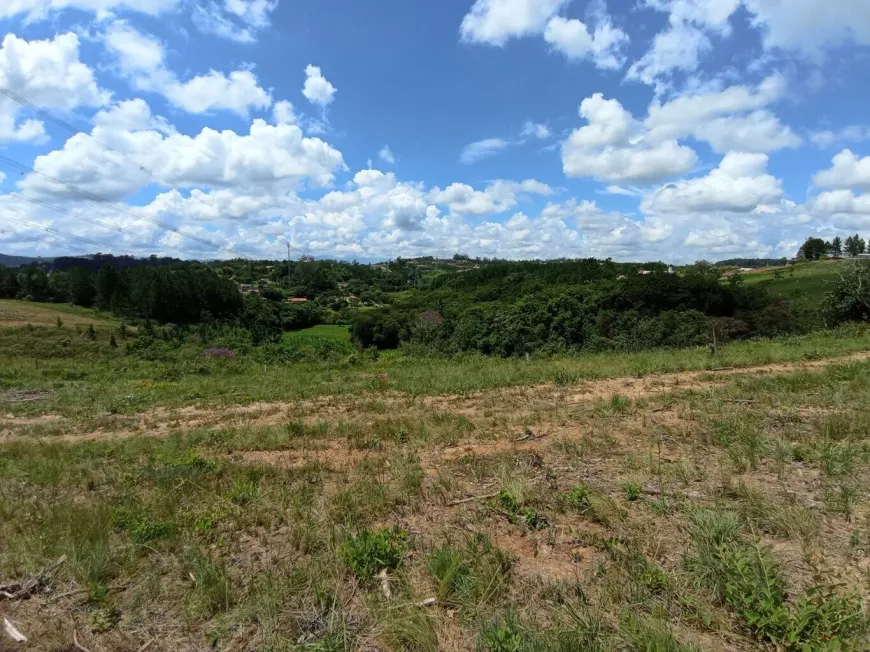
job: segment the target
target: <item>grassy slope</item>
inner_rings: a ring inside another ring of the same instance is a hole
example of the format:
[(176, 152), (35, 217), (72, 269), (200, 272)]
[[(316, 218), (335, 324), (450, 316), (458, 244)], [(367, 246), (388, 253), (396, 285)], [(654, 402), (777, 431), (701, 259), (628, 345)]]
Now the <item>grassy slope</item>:
[(771, 269), (755, 273), (748, 273), (743, 276), (745, 284), (763, 284), (774, 294), (782, 296), (807, 309), (816, 309), (828, 290), (828, 284), (837, 278), (837, 274), (844, 264), (842, 261), (821, 261), (810, 263), (801, 263), (788, 267)]
[(47, 304), (13, 300), (0, 300), (0, 327), (7, 326), (22, 326), (28, 324), (35, 326), (56, 326), (58, 316), (66, 326), (87, 326), (92, 324), (96, 327), (109, 328), (116, 328), (121, 322), (109, 314), (68, 304)]
[[(138, 360), (122, 352), (128, 341), (119, 338), (120, 350), (107, 346), (108, 334), (103, 334), (91, 343), (70, 328), (0, 329), (0, 351), (5, 352), (6, 363), (0, 371), (0, 388), (51, 390), (47, 405), (54, 411), (95, 419), (114, 414), (130, 414), (158, 405), (178, 406), (195, 403), (236, 403), (295, 400), (320, 396), (396, 391), (410, 395), (454, 394), (493, 388), (553, 382), (568, 383), (583, 379), (647, 375), (653, 373), (742, 366), (842, 355), (870, 349), (870, 332), (863, 326), (832, 332), (822, 332), (779, 340), (743, 342), (723, 346), (718, 357), (711, 357), (704, 348), (622, 354), (607, 353), (525, 360), (470, 357), (455, 359), (414, 359), (395, 354), (376, 361), (353, 364), (345, 362), (273, 365), (244, 361), (202, 360), (196, 347), (190, 346), (176, 359), (168, 362)], [(9, 405), (8, 411), (27, 413), (43, 409), (33, 404)]]
[[(800, 650), (805, 642), (841, 650), (861, 650), (868, 623), (860, 604), (868, 595), (864, 569), (869, 554), (870, 418), (860, 408), (870, 401), (870, 362), (781, 376), (740, 377), (722, 386), (683, 387), (635, 401), (619, 396), (602, 402), (571, 403), (570, 378), (563, 379), (565, 399), (538, 404), (530, 392), (505, 405), (481, 396), (471, 412), (462, 400), (435, 406), (416, 400), (377, 414), (330, 416), (329, 405), (311, 419), (261, 430), (233, 424), (166, 438), (59, 445), (41, 440), (0, 446), (0, 583), (27, 576), (63, 554), (67, 559), (51, 581), (56, 595), (4, 603), (4, 614), (35, 642), (34, 649), (69, 649), (73, 630), (85, 649), (139, 649), (153, 638), (154, 650), (257, 649), (274, 652), (370, 649), (565, 652), (576, 650), (746, 651), (772, 647), (768, 640), (793, 641), (780, 649)], [(555, 363), (580, 377), (699, 364), (699, 352), (594, 357)], [(725, 351), (729, 363), (867, 346), (866, 336), (836, 339), (829, 335), (785, 344), (751, 343)], [(436, 383), (462, 387), (494, 369), (544, 377), (551, 362), (499, 363), (456, 363), (434, 364)], [(241, 384), (260, 382), (254, 368), (215, 370), (215, 385), (201, 385), (198, 374), (176, 377), (166, 398), (212, 392), (238, 375)], [(347, 466), (341, 457), (294, 466), (248, 455), (259, 448), (280, 451), (355, 451), (360, 466)], [(81, 398), (101, 395), (100, 357), (78, 383)], [(312, 375), (345, 377), (349, 388), (372, 369), (332, 368)], [(401, 365), (389, 369), (411, 387), (432, 371), (418, 360), (414, 376)], [(157, 364), (107, 359), (160, 379), (167, 369)], [(72, 375), (92, 349), (79, 349), (62, 363)], [(385, 527), (403, 529), (408, 538), (356, 536)], [(387, 598), (377, 571), (389, 564)], [(443, 456), (463, 438), (465, 455)], [(405, 422), (441, 425), (436, 430), (401, 426)], [(46, 380), (57, 384), (59, 367), (51, 366)], [(11, 379), (25, 381), (19, 358)], [(857, 598), (832, 599), (854, 588)], [(808, 594), (799, 619), (796, 602)], [(110, 371), (127, 382), (119, 365)]]

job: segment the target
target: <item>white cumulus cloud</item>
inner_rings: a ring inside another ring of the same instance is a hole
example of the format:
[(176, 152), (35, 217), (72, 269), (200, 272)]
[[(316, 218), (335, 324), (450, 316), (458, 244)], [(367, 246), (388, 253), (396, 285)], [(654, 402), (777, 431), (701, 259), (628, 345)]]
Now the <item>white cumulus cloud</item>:
[(784, 198), (781, 181), (766, 172), (768, 157), (763, 154), (732, 152), (724, 157), (717, 168), (704, 177), (680, 181), (666, 185), (644, 200), (642, 208), (647, 212), (684, 213), (704, 211), (750, 212), (762, 205), (775, 204)]
[(24, 14), (29, 22), (45, 19), (52, 14), (68, 9), (75, 9), (94, 13), (98, 16), (105, 16), (111, 12), (124, 11), (132, 11), (154, 16), (161, 14), (178, 6), (182, 0), (4, 0), (0, 5), (0, 18), (9, 18), (19, 15)]
[(308, 65), (305, 70), (306, 78), (303, 89), (303, 95), (312, 103), (324, 108), (333, 102), (337, 89), (324, 77), (320, 68), (313, 65)]
[(255, 74), (249, 70), (236, 70), (228, 74), (214, 70), (182, 81), (165, 65), (165, 52), (163, 44), (153, 36), (145, 34), (123, 21), (115, 21), (106, 28), (104, 39), (105, 46), (115, 56), (121, 72), (139, 90), (152, 91), (163, 95), (169, 102), (191, 113), (200, 114), (216, 110), (229, 110), (245, 116), (253, 109), (268, 109), (272, 104), (272, 98), (269, 92), (260, 86)]
[(571, 0), (476, 0), (469, 13), (464, 17), (460, 29), (462, 39), (470, 42), (485, 43), (498, 46), (504, 45), (509, 39), (542, 33), (549, 19)]
[[(79, 54), (79, 39), (74, 33), (59, 34), (52, 39), (28, 41), (10, 33), (5, 36), (0, 47), (0, 85), (31, 102), (47, 109), (64, 111), (83, 106), (101, 106), (107, 103), (111, 96), (109, 92), (100, 88), (90, 67), (81, 62)], [(22, 107), (11, 99), (0, 96), (0, 140), (27, 141), (42, 141), (47, 137), (42, 122), (31, 118), (20, 123), (17, 118)]]
[(625, 64), (625, 57), (622, 51), (629, 40), (627, 33), (613, 25), (609, 18), (605, 16), (592, 31), (580, 20), (556, 16), (549, 21), (544, 32), (544, 39), (553, 49), (561, 53), (570, 60), (591, 59), (597, 67), (604, 69), (619, 69)]
[(520, 182), (499, 180), (492, 183), (483, 191), (474, 190), (471, 186), (461, 183), (454, 183), (443, 190), (437, 187), (433, 188), (428, 195), (429, 199), (432, 203), (447, 206), (452, 213), (467, 215), (485, 215), (499, 213), (503, 213), (517, 205), (519, 196), (526, 195), (550, 195), (554, 192), (548, 185), (535, 180), (530, 179)]
[(813, 181), (815, 185), (822, 187), (870, 190), (870, 156), (860, 158), (849, 149), (845, 149), (832, 158), (832, 167), (816, 174)]
[(587, 120), (588, 124), (573, 131), (562, 147), (562, 161), (565, 174), (574, 177), (590, 177), (613, 183), (646, 183), (685, 173), (696, 163), (697, 157), (693, 149), (678, 144), (677, 140), (663, 140), (656, 142), (646, 142), (641, 127), (616, 99), (606, 99), (600, 93), (583, 100), (580, 106), (580, 115)]

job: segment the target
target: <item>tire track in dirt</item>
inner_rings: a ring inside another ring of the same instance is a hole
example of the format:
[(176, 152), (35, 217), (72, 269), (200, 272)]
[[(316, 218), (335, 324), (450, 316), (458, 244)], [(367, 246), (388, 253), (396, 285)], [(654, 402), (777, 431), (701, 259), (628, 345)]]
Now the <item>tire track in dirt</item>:
[[(514, 413), (520, 408), (557, 406), (563, 408), (598, 402), (617, 395), (636, 400), (672, 391), (695, 390), (721, 386), (736, 377), (750, 377), (760, 375), (781, 375), (870, 360), (870, 350), (833, 358), (732, 368), (651, 374), (643, 377), (622, 377), (587, 380), (571, 385), (544, 384), (493, 389), (461, 394), (416, 397), (396, 392), (380, 392), (371, 394), (327, 396), (305, 401), (289, 402), (262, 402), (232, 406), (217, 405), (205, 406), (193, 405), (175, 409), (160, 407), (134, 415), (138, 422), (135, 427), (111, 430), (74, 431), (38, 439), (50, 443), (71, 443), (120, 440), (138, 437), (164, 437), (174, 432), (184, 432), (200, 428), (228, 429), (241, 427), (252, 428), (275, 426), (298, 420), (309, 424), (323, 421), (336, 422), (345, 418), (370, 419), (422, 409), (430, 413), (442, 412), (471, 417), (480, 416), (483, 411)], [(0, 443), (35, 441), (35, 437), (16, 433), (16, 428), (51, 421), (54, 425), (66, 421), (58, 415), (43, 415), (36, 419), (6, 414), (0, 432)], [(378, 411), (371, 410), (372, 402), (381, 405)]]

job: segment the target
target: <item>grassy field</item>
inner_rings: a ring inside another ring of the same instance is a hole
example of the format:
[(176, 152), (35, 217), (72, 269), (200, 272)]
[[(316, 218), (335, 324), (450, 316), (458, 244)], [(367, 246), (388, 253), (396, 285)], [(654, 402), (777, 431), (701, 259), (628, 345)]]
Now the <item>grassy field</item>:
[(0, 299), (0, 327), (19, 327), (28, 325), (39, 326), (56, 326), (59, 318), (64, 325), (71, 327), (85, 327), (90, 326), (108, 328), (117, 328), (120, 322), (111, 315), (84, 308), (67, 304), (44, 304), (24, 301)]
[(819, 262), (801, 263), (781, 268), (768, 269), (743, 275), (744, 282), (748, 284), (762, 284), (768, 287), (772, 293), (786, 298), (807, 309), (813, 309), (817, 308), (830, 287), (831, 282), (838, 278), (838, 273), (846, 263), (842, 261), (817, 261)]
[(291, 339), (301, 337), (313, 337), (342, 342), (350, 342), (350, 334), (349, 327), (345, 325), (319, 325), (289, 333), (285, 333), (285, 339)]
[[(282, 365), (203, 359), (191, 348), (170, 359), (141, 359), (108, 344), (108, 328), (92, 339), (67, 326), (0, 329), (0, 614), (30, 640), (17, 644), (0, 630), (0, 650), (309, 651), (385, 650), (506, 652), (759, 650), (867, 650), (870, 544), (870, 329), (854, 327), (788, 339), (730, 344), (715, 358), (702, 349), (523, 360), (385, 358)], [(296, 337), (341, 339), (338, 327)]]

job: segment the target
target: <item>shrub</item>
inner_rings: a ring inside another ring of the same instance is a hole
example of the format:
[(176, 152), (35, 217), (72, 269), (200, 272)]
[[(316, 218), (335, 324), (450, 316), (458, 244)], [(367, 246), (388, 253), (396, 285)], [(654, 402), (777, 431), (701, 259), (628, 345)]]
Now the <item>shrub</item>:
[(394, 528), (373, 531), (366, 529), (347, 539), (340, 549), (340, 555), (351, 571), (363, 581), (369, 581), (378, 573), (383, 570), (395, 570), (400, 564), (407, 546), (407, 534), (402, 530)]
[(870, 321), (870, 264), (860, 262), (849, 265), (834, 284), (832, 289), (826, 294), (823, 305), (824, 312), (830, 321), (835, 324), (850, 321)]

